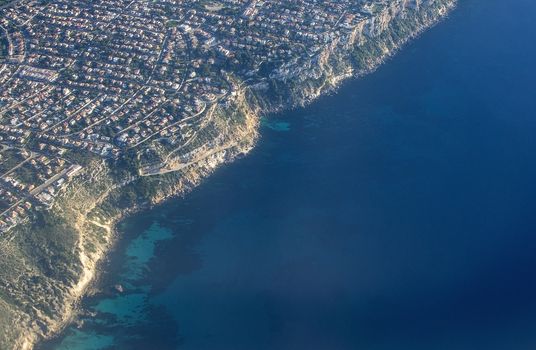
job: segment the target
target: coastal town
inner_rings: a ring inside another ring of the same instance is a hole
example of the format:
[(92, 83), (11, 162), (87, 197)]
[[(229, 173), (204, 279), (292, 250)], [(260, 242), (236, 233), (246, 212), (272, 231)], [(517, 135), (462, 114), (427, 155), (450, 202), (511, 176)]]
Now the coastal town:
[[(84, 319), (80, 304), (96, 285), (103, 264), (107, 264), (109, 253), (122, 237), (121, 221), (140, 211), (158, 206), (171, 198), (186, 196), (220, 167), (248, 154), (278, 123), (278, 113), (310, 104), (325, 94), (336, 93), (344, 80), (371, 73), (413, 38), (445, 18), (456, 5), (456, 0), (290, 0), (280, 1), (258, 0), (0, 0), (0, 349), (31, 350), (57, 338), (76, 318)], [(215, 206), (227, 209), (227, 203), (212, 193)], [(125, 285), (124, 294), (131, 293), (130, 286)]]
[[(187, 164), (202, 150), (211, 149), (211, 139), (202, 148), (192, 146), (209, 119), (214, 105), (227, 105), (243, 86), (261, 86), (266, 79), (290, 79), (305, 63), (314, 59), (323, 48), (352, 33), (352, 29), (374, 16), (380, 20), (367, 22), (364, 32), (370, 36), (382, 30), (381, 11), (389, 11), (389, 0), (328, 2), (313, 0), (268, 1), (254, 0), (193, 1), (157, 0), (148, 2), (132, 0), (104, 0), (96, 1), (38, 0), (9, 3), (0, 8), (0, 232), (4, 232), (29, 218), (34, 210), (51, 206), (58, 194), (83, 170), (83, 158), (95, 156), (113, 162), (129, 151), (140, 155), (140, 173), (158, 174), (162, 166), (151, 165), (151, 149), (157, 145)], [(422, 1), (413, 0), (415, 7)]]

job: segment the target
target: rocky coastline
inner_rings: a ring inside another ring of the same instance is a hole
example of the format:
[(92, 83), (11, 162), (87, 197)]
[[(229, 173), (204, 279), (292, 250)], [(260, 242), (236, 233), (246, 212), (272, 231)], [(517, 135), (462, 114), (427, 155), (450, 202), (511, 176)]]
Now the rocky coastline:
[(76, 182), (72, 183), (52, 208), (42, 213), (32, 222), (18, 228), (1, 242), (0, 275), (0, 314), (4, 315), (0, 321), (0, 349), (32, 349), (42, 340), (55, 336), (74, 320), (80, 300), (87, 294), (98, 273), (99, 265), (118, 239), (114, 227), (119, 220), (140, 210), (161, 203), (171, 197), (185, 195), (220, 166), (248, 153), (254, 147), (259, 135), (260, 117), (287, 109), (309, 104), (320, 96), (334, 91), (345, 79), (362, 76), (373, 71), (406, 43), (444, 18), (456, 6), (456, 0), (396, 0), (377, 16), (355, 28), (346, 36), (327, 45), (322, 51), (300, 66), (282, 66), (265, 81), (240, 89), (229, 106), (217, 106), (214, 111), (216, 144), (193, 164), (181, 169), (154, 176), (142, 176), (128, 165), (95, 159), (90, 161)]

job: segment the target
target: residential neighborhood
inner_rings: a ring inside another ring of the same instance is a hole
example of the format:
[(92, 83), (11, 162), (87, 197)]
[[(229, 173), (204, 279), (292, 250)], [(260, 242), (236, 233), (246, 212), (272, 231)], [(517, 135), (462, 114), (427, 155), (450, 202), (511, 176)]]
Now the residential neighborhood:
[[(149, 149), (154, 142), (164, 143), (171, 149), (186, 144), (195, 137), (212, 105), (229, 103), (240, 87), (257, 85), (268, 79), (284, 79), (295, 74), (327, 45), (339, 43), (366, 19), (381, 11), (389, 11), (389, 0), (359, 1), (344, 0), (333, 2), (310, 0), (268, 1), (255, 0), (191, 1), (165, 0), (146, 1), (126, 0), (75, 1), (59, 0), (49, 1), (37, 0), (13, 3), (0, 9), (0, 142), (2, 146), (0, 157), (0, 231), (4, 231), (25, 219), (32, 208), (49, 206), (81, 167), (76, 160), (76, 154), (89, 154), (106, 159), (119, 159), (126, 151)], [(383, 24), (369, 21), (364, 31), (372, 36)]]

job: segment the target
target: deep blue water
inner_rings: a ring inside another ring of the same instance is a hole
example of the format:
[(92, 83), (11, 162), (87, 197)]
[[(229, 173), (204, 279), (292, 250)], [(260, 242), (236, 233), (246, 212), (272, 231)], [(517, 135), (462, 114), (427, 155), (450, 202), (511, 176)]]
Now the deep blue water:
[[(446, 21), (424, 34), (371, 76), (345, 84), (336, 95), (325, 97), (307, 108), (288, 112), (265, 121), (259, 146), (247, 157), (224, 167), (184, 199), (175, 200), (126, 220), (120, 228), (124, 237), (110, 261), (102, 283), (104, 292), (86, 302), (87, 309), (94, 313), (80, 330), (73, 327), (47, 348), (61, 350), (135, 349), (236, 350), (264, 349), (463, 350), (489, 349), (530, 350), (536, 348), (536, 7), (534, 0), (460, 0), (459, 8)], [(124, 284), (124, 294), (111, 291), (114, 283)]]

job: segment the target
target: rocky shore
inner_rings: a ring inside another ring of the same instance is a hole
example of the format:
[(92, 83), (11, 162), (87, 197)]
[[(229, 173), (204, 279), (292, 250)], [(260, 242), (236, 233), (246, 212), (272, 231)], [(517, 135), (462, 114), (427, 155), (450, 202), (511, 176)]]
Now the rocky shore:
[(395, 0), (375, 17), (355, 28), (346, 36), (333, 41), (320, 52), (300, 66), (283, 65), (264, 82), (241, 88), (229, 106), (217, 106), (213, 112), (212, 133), (206, 136), (214, 139), (214, 146), (196, 158), (194, 163), (178, 170), (155, 176), (141, 176), (122, 159), (115, 163), (95, 159), (90, 161), (85, 170), (60, 197), (53, 207), (37, 216), (34, 221), (11, 232), (0, 243), (0, 349), (32, 349), (41, 340), (55, 336), (74, 319), (79, 302), (95, 279), (101, 261), (119, 237), (115, 235), (114, 226), (118, 220), (140, 209), (152, 206), (174, 196), (184, 195), (208, 176), (220, 165), (246, 154), (253, 148), (258, 137), (260, 116), (307, 104), (324, 94), (334, 91), (344, 79), (370, 73), (408, 41), (446, 16), (455, 6), (457, 0)]

